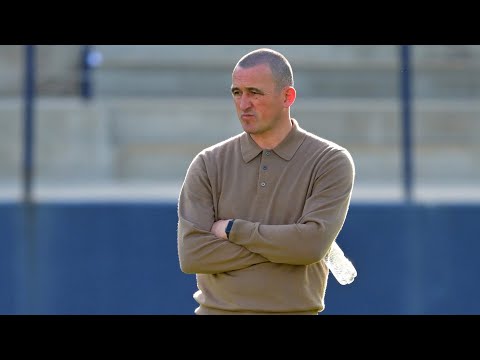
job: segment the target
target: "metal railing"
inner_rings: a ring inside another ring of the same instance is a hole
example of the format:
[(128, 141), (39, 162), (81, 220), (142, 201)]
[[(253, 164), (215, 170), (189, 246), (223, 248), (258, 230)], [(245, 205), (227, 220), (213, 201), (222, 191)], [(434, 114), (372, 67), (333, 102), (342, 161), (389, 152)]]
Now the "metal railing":
[(412, 182), (413, 176), (412, 171), (413, 167), (412, 163), (413, 159), (412, 154), (412, 115), (411, 110), (412, 90), (411, 81), (412, 77), (411, 68), (411, 45), (400, 45), (400, 57), (401, 61), (400, 70), (401, 100), (402, 116), (402, 147), (403, 153), (402, 157), (403, 161), (403, 181), (404, 197), (406, 202), (409, 203), (412, 201)]
[(93, 71), (101, 64), (102, 60), (102, 56), (100, 52), (96, 51), (93, 45), (82, 45), (81, 54), (81, 70), (80, 89), (80, 93), (83, 99), (88, 100), (92, 99), (94, 96)]

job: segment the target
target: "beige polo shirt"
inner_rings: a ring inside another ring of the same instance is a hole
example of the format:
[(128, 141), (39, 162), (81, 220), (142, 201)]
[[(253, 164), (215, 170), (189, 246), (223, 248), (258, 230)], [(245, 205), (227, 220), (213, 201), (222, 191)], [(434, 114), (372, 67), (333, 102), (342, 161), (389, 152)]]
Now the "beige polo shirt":
[[(178, 208), (178, 252), (181, 271), (196, 275), (198, 289), (193, 296), (200, 306), (194, 311), (198, 314), (316, 314), (323, 311), (328, 271), (322, 259), (342, 228), (349, 208), (355, 173), (352, 157), (345, 148), (302, 129), (296, 120), (292, 119), (293, 127), (285, 139), (274, 149), (263, 150), (244, 132), (201, 151), (191, 162), (179, 195)], [(227, 241), (217, 237), (209, 231), (215, 220), (236, 218)]]

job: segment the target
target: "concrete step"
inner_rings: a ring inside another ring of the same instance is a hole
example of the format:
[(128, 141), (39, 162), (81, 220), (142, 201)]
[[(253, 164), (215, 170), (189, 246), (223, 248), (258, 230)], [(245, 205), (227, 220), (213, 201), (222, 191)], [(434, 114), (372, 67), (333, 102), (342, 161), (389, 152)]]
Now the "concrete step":
[[(231, 82), (231, 71), (237, 60), (247, 52), (261, 46), (271, 47), (284, 53), (294, 66), (296, 87), (304, 97), (332, 97), (389, 98), (398, 96), (400, 89), (400, 58), (399, 45), (261, 45), (256, 46), (234, 45), (101, 45), (96, 48), (103, 54), (104, 63), (95, 73), (95, 81), (96, 91), (99, 96), (158, 96), (165, 97), (188, 96), (222, 96), (227, 93)], [(412, 47), (413, 93), (420, 98), (474, 98), (480, 96), (480, 45), (417, 45)]]
[[(154, 203), (177, 202), (182, 183), (181, 181), (171, 182), (167, 181), (155, 182), (132, 182), (112, 181), (112, 182), (45, 184), (33, 183), (32, 196), (35, 202), (44, 203), (76, 203), (129, 202)], [(478, 204), (480, 200), (480, 187), (478, 183), (455, 184), (425, 184), (414, 182), (412, 189), (412, 201), (419, 203), (426, 203), (434, 206), (444, 203)], [(406, 193), (404, 185), (400, 182), (396, 183), (354, 184), (352, 196), (352, 203), (404, 203)], [(4, 185), (0, 183), (0, 203), (22, 202), (23, 196), (21, 185)]]
[[(381, 67), (396, 68), (400, 49), (399, 45), (95, 45), (95, 49), (103, 55), (103, 64), (107, 67), (127, 68), (140, 67), (144, 68), (175, 67), (200, 67), (204, 68), (221, 67), (231, 69), (235, 62), (243, 55), (250, 51), (260, 47), (267, 47), (275, 49), (286, 55), (295, 67), (316, 69), (322, 67), (365, 68), (376, 68)], [(416, 45), (410, 47), (412, 56), (415, 66), (421, 68), (435, 67), (443, 68), (447, 66), (451, 68), (472, 67), (479, 67), (478, 60), (480, 56), (480, 45)]]
[[(183, 96), (204, 97), (229, 95), (230, 77), (233, 66), (240, 57), (247, 52), (261, 46), (271, 47), (284, 53), (294, 66), (296, 86), (302, 97), (326, 97), (389, 98), (399, 96), (400, 69), (399, 46), (394, 45), (171, 45), (95, 45), (103, 60), (99, 68), (93, 71), (93, 92), (102, 97), (129, 96), (151, 96), (172, 97)], [(480, 94), (480, 45), (416, 45), (412, 47), (413, 92), (417, 98), (462, 99), (477, 99)], [(81, 45), (36, 45), (36, 88), (39, 95), (46, 96), (79, 96), (81, 79)], [(0, 96), (18, 96), (22, 94), (25, 68), (25, 45), (0, 45)]]
[[(40, 95), (45, 96), (77, 96), (80, 92), (80, 63), (81, 45), (36, 45), (35, 58), (34, 57), (35, 73), (34, 75), (36, 92)], [(0, 96), (8, 97), (15, 96), (22, 96), (24, 92), (25, 70), (26, 56), (25, 45), (0, 45)]]
[[(204, 98), (149, 99), (133, 97), (87, 102), (76, 99), (42, 98), (37, 102), (35, 121), (35, 174), (38, 180), (47, 182), (96, 181), (181, 181), (192, 158), (202, 149), (242, 131), (230, 99)], [(401, 183), (403, 160), (401, 116), (398, 102), (393, 100), (323, 99), (299, 99), (291, 113), (305, 129), (345, 146), (353, 154), (357, 171), (357, 181), (361, 184), (381, 182)], [(478, 102), (456, 101), (419, 101), (415, 103), (413, 121), (413, 136), (414, 174), (419, 181), (432, 183), (480, 182), (480, 107)], [(20, 180), (22, 155), (22, 104), (20, 99), (0, 100), (0, 183)]]

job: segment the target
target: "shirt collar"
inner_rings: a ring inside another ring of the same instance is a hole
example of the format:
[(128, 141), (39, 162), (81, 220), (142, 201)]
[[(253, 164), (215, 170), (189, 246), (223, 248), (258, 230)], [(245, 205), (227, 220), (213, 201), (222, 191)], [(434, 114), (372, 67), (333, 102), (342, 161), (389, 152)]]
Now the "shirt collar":
[[(292, 128), (284, 140), (272, 150), (280, 157), (288, 161), (292, 158), (304, 140), (306, 135), (305, 131), (300, 127), (296, 119), (292, 118)], [(256, 157), (262, 150), (255, 142), (250, 135), (244, 132), (240, 139), (241, 150), (244, 161), (247, 163)]]

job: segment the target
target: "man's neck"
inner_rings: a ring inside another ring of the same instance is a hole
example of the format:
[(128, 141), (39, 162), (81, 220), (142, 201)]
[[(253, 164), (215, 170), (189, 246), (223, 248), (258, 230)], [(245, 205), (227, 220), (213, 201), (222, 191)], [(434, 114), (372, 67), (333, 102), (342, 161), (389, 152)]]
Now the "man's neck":
[(283, 141), (286, 137), (293, 127), (293, 122), (289, 118), (289, 122), (272, 133), (260, 135), (251, 134), (252, 139), (256, 142), (259, 147), (263, 149), (273, 149)]

